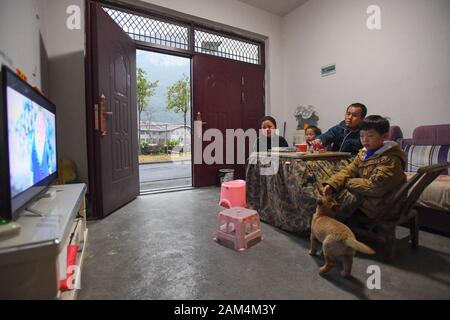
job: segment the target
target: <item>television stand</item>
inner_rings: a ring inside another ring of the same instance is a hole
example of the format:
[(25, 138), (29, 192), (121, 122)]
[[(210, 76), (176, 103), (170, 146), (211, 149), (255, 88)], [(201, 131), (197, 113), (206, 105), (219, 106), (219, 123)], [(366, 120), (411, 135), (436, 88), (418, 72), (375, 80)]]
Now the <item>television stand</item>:
[(41, 197), (42, 198), (47, 198), (54, 199), (52, 198), (56, 197), (57, 193), (62, 191), (64, 190), (59, 188), (59, 189), (52, 186), (50, 186), (43, 194)]
[(41, 194), (36, 197), (24, 210), (23, 215), (28, 216), (38, 216), (42, 217), (46, 216), (51, 213), (45, 210), (51, 210), (53, 206), (51, 201), (54, 201), (56, 196), (58, 192), (65, 191), (58, 186), (51, 186)]
[[(55, 197), (44, 197), (38, 200), (32, 207), (46, 215), (27, 215), (26, 210), (22, 210), (15, 222), (22, 227), (19, 234), (0, 241), (0, 300), (5, 299), (75, 299), (77, 290), (80, 286), (80, 279), (84, 255), (87, 243), (88, 230), (86, 224), (85, 194), (86, 190), (86, 184), (69, 184), (58, 186), (51, 186), (59, 191)], [(66, 278), (67, 274), (66, 257), (67, 247), (70, 241), (79, 247), (76, 257), (74, 278), (75, 282), (68, 291), (60, 291), (60, 281)]]

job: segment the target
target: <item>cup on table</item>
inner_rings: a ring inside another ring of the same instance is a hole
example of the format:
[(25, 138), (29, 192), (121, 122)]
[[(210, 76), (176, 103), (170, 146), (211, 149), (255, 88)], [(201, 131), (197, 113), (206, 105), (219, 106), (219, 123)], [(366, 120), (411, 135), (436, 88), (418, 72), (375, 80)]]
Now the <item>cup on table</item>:
[(296, 144), (295, 147), (296, 147), (296, 151), (299, 152), (307, 152), (308, 146), (307, 144)]
[(316, 144), (312, 146), (312, 150), (315, 152), (321, 152), (325, 151), (325, 147), (321, 142), (320, 144)]

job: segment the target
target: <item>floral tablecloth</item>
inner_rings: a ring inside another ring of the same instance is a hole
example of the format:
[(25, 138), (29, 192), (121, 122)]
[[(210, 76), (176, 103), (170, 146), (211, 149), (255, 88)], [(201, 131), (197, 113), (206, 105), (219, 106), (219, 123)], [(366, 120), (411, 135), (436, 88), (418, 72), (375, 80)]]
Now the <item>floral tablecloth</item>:
[[(323, 182), (350, 162), (350, 158), (346, 156), (338, 156), (317, 158), (297, 159), (280, 154), (276, 155), (253, 153), (246, 162), (246, 170), (247, 206), (259, 212), (262, 221), (289, 232), (300, 235), (309, 235), (311, 219), (316, 207), (316, 199), (320, 194)], [(344, 205), (352, 202), (352, 195), (347, 192), (343, 192), (338, 200)]]

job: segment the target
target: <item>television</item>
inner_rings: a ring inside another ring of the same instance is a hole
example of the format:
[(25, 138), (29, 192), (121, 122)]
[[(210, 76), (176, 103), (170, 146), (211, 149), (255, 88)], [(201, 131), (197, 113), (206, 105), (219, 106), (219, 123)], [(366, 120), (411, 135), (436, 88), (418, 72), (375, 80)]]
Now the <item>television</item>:
[(20, 210), (26, 206), (30, 201), (46, 190), (49, 185), (57, 178), (58, 170), (56, 140), (56, 120), (55, 105), (19, 77), (6, 66), (2, 66), (1, 72), (0, 111), (0, 143), (1, 147), (0, 162), (0, 179), (1, 183), (0, 198), (0, 218), (5, 222), (17, 219)]

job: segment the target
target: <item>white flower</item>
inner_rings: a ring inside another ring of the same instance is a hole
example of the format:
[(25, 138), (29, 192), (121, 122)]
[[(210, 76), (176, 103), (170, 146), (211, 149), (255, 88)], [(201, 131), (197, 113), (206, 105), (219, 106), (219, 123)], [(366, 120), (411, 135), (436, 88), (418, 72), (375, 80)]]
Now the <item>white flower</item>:
[(314, 114), (314, 106), (310, 105), (302, 106), (302, 105), (297, 107), (294, 113), (294, 115), (299, 121), (299, 118), (308, 119)]

